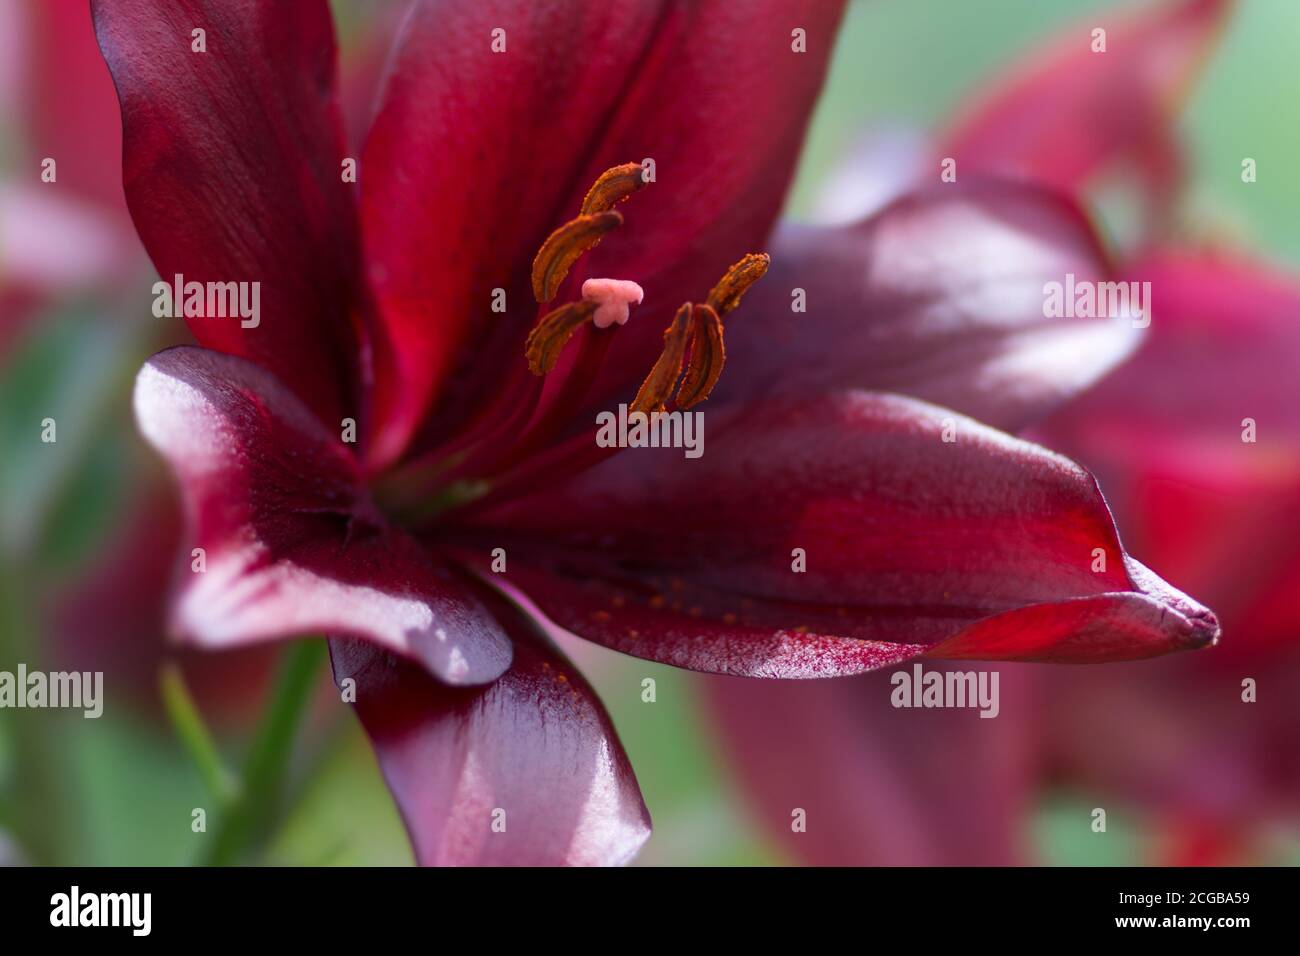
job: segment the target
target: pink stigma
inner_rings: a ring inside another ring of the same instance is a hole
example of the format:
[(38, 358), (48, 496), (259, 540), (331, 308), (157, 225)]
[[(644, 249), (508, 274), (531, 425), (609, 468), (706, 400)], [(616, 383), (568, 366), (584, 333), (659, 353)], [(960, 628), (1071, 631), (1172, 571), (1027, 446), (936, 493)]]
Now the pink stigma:
[(593, 278), (584, 281), (581, 292), (583, 299), (597, 303), (597, 307), (592, 319), (593, 324), (598, 328), (605, 329), (615, 324), (622, 325), (628, 321), (630, 305), (642, 303), (644, 291), (636, 282), (628, 280), (601, 278)]

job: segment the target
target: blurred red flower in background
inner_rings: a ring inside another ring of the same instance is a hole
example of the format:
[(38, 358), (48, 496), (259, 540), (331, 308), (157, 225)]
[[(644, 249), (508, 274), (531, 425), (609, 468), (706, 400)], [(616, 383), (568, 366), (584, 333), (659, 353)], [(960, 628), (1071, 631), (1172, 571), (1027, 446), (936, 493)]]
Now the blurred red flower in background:
[[(13, 47), (3, 57), (8, 74), (3, 78), (4, 113), (16, 120), (20, 153), (15, 162), (28, 173), (0, 183), (0, 353), (35, 311), (55, 298), (114, 287), (124, 279), (136, 248), (116, 168), (120, 156), (121, 134), (112, 87), (97, 48), (85, 5), (62, 3), (23, 5), (9, 3), (0, 6), (3, 42)], [(62, 188), (53, 189), (41, 181), (41, 174), (54, 175)], [(43, 163), (50, 158), (57, 164), (48, 173)]]

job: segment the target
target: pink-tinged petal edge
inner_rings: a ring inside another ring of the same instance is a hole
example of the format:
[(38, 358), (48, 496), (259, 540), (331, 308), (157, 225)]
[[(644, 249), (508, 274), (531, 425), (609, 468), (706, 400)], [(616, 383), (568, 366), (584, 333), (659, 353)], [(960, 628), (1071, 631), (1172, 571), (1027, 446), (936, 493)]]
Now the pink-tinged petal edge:
[[(223, 648), (308, 634), (347, 635), (365, 639), (416, 662), (447, 684), (481, 684), (495, 679), (509, 667), (512, 647), (502, 629), (447, 568), (406, 534), (384, 524), (360, 487), (357, 464), (343, 443), (321, 425), (306, 406), (265, 370), (242, 359), (192, 347), (178, 347), (153, 356), (138, 375), (134, 401), (137, 420), (146, 439), (167, 459), (177, 476), (188, 519), (172, 625), (179, 638), (199, 646)], [(193, 548), (203, 548), (204, 570), (198, 572)]]

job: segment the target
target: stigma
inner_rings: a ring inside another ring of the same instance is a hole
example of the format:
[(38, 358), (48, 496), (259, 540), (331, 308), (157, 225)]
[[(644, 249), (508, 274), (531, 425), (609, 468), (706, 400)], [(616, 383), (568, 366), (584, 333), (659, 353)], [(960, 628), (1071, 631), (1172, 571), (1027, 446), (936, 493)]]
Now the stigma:
[(596, 308), (592, 316), (592, 324), (599, 329), (604, 329), (616, 324), (623, 325), (630, 319), (630, 305), (638, 305), (643, 301), (644, 293), (640, 285), (630, 280), (599, 278), (585, 280), (582, 287), (582, 299), (596, 303)]
[[(635, 396), (630, 409), (649, 413), (665, 410), (670, 403), (684, 410), (705, 400), (718, 380), (725, 362), (724, 317), (738, 306), (745, 292), (768, 271), (770, 256), (751, 252), (729, 268), (702, 303), (684, 302), (664, 333), (664, 348)], [(647, 185), (638, 163), (629, 163), (606, 170), (587, 193), (578, 216), (557, 228), (543, 244), (532, 264), (532, 287), (539, 305), (553, 301), (575, 263), (625, 220), (622, 214), (613, 208)], [(582, 283), (581, 298), (545, 312), (530, 333), (524, 348), (530, 371), (539, 376), (552, 372), (569, 340), (586, 323), (606, 332), (629, 321), (631, 306), (641, 304), (645, 295), (640, 285), (628, 279), (588, 278)]]

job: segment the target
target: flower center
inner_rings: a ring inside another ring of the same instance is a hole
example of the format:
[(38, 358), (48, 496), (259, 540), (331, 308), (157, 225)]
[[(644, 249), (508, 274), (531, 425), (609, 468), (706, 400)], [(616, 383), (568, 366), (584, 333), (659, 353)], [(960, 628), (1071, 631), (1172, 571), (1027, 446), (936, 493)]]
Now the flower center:
[[(750, 253), (732, 266), (708, 295), (705, 304), (683, 303), (664, 334), (664, 349), (636, 395), (631, 409), (648, 412), (665, 410), (670, 401), (682, 410), (705, 401), (720, 376), (725, 359), (723, 317), (738, 306), (746, 290), (767, 272), (770, 256)], [(601, 175), (586, 196), (578, 216), (557, 228), (543, 244), (533, 263), (532, 286), (538, 303), (551, 303), (573, 265), (608, 233), (623, 223), (623, 215), (613, 208), (646, 185), (639, 164), (631, 163), (611, 168)], [(540, 376), (552, 373), (565, 346), (580, 327), (587, 323), (602, 331), (627, 322), (631, 305), (643, 302), (643, 289), (635, 282), (623, 279), (588, 278), (582, 285), (582, 297), (543, 314), (529, 335), (525, 347), (529, 370)]]
[[(604, 171), (585, 196), (579, 214), (555, 230), (543, 243), (532, 264), (531, 286), (542, 313), (527, 337), (524, 350), (529, 374), (509, 380), (497, 399), (464, 430), (425, 458), (408, 464), (386, 482), (383, 496), (390, 512), (404, 514), (412, 525), (425, 526), (451, 511), (461, 516), (511, 495), (557, 481), (599, 463), (613, 451), (597, 445), (590, 434), (572, 434), (568, 427), (584, 401), (617, 328), (627, 323), (632, 306), (641, 304), (645, 294), (637, 282), (619, 278), (588, 278), (582, 284), (580, 298), (549, 309), (576, 262), (625, 220), (615, 208), (647, 185), (640, 164), (629, 163)], [(737, 307), (747, 289), (767, 272), (770, 256), (750, 253), (728, 269), (703, 302), (681, 304), (665, 332), (663, 349), (632, 401), (631, 410), (652, 413), (673, 407), (686, 410), (706, 400), (721, 375), (725, 359), (724, 318)], [(591, 326), (559, 381), (538, 382), (555, 371), (562, 353), (577, 331), (587, 324)], [(442, 490), (431, 497), (430, 485)]]

